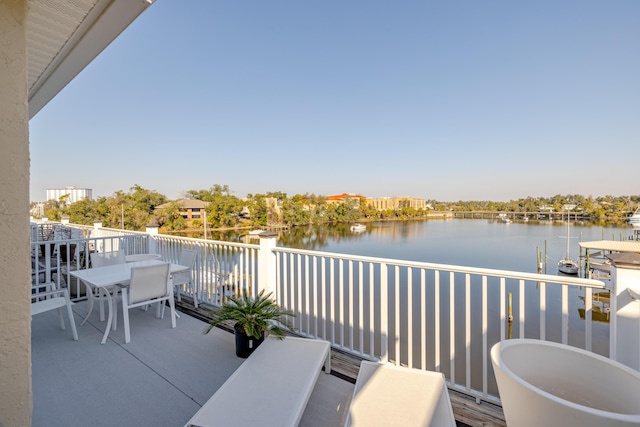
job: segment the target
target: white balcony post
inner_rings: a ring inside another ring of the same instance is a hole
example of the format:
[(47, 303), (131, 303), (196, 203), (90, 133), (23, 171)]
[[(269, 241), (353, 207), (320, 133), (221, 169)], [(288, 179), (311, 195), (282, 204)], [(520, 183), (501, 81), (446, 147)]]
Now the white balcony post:
[(100, 221), (96, 221), (92, 224), (94, 225), (93, 237), (101, 237), (100, 230), (102, 227), (102, 222)]
[[(93, 233), (92, 237), (98, 238), (101, 237), (101, 229), (103, 225), (101, 221), (94, 221), (93, 226), (94, 226)], [(96, 250), (100, 252), (104, 250), (104, 246), (105, 242), (99, 239), (95, 241)]]
[(277, 233), (271, 232), (264, 232), (259, 235), (260, 241), (260, 247), (258, 267), (259, 272), (258, 281), (258, 292), (263, 289), (268, 293), (272, 292), (277, 301), (276, 284), (276, 259), (272, 249), (276, 247), (276, 243)]
[(154, 254), (158, 253), (157, 250), (157, 243), (155, 238), (159, 233), (159, 225), (155, 219), (151, 223), (146, 226), (146, 232), (149, 236), (148, 241), (148, 253)]
[(612, 303), (612, 309), (615, 313), (612, 317), (610, 347), (610, 357), (615, 360), (636, 370), (640, 370), (640, 299), (638, 299), (640, 292), (640, 254), (630, 253), (623, 253), (615, 257), (612, 261), (611, 275), (615, 288), (615, 307)]
[(61, 218), (61, 224), (66, 225), (70, 224), (69, 223), (69, 216), (67, 215), (62, 215)]

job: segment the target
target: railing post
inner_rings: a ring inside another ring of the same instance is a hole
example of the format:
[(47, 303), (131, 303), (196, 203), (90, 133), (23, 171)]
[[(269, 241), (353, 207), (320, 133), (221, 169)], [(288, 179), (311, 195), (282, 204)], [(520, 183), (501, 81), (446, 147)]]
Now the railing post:
[(264, 232), (259, 235), (260, 241), (260, 247), (258, 267), (259, 276), (258, 277), (258, 292), (263, 289), (268, 293), (272, 292), (277, 301), (276, 271), (276, 261), (274, 253), (272, 251), (276, 246), (276, 241), (277, 233), (271, 232)]
[(611, 304), (612, 314), (610, 348), (610, 358), (615, 360), (636, 370), (640, 370), (640, 301), (637, 297), (640, 292), (640, 254), (632, 253), (623, 253), (610, 256), (612, 262), (611, 277), (615, 287), (614, 293), (615, 305)]
[(67, 215), (62, 215), (61, 218), (61, 224), (66, 225), (70, 224), (69, 223), (69, 216)]
[(158, 253), (157, 248), (157, 243), (155, 238), (159, 233), (159, 225), (155, 219), (151, 223), (146, 226), (146, 232), (149, 236), (148, 241), (148, 253), (154, 254)]
[(102, 223), (101, 221), (96, 221), (92, 224), (94, 225), (93, 236), (94, 237), (101, 237), (100, 229), (101, 229), (103, 224)]

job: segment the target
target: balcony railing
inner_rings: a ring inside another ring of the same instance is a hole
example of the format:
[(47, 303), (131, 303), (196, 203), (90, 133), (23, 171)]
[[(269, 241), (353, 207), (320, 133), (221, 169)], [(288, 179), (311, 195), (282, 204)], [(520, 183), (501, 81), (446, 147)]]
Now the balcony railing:
[(495, 343), (508, 338), (534, 338), (559, 342), (583, 348), (607, 356), (609, 352), (609, 337), (614, 335), (615, 298), (610, 298), (604, 283), (596, 280), (337, 254), (275, 247), (275, 237), (261, 239), (260, 245), (225, 242), (122, 231), (96, 227), (92, 236), (64, 241), (32, 242), (35, 263), (33, 279), (58, 281), (62, 286), (69, 286), (74, 299), (84, 298), (83, 284), (72, 282), (69, 270), (89, 268), (88, 253), (121, 250), (128, 254), (151, 252), (161, 254), (165, 260), (177, 262), (182, 248), (195, 249), (199, 253), (193, 272), (198, 301), (217, 307), (230, 295), (238, 295), (244, 288), (253, 295), (263, 288), (273, 292), (280, 305), (296, 314), (292, 321), (296, 332), (300, 335), (325, 339), (336, 349), (367, 359), (376, 359), (414, 368), (444, 372), (451, 388), (488, 402), (500, 404), (488, 352)]
[(252, 295), (258, 292), (258, 284), (257, 271), (259, 246), (247, 244), (168, 236), (164, 235), (154, 235), (155, 253), (160, 253), (166, 261), (178, 262), (182, 248), (196, 250), (198, 254), (194, 268), (194, 281), (198, 300), (218, 307), (229, 295), (239, 295), (244, 288)]
[(301, 334), (330, 341), (334, 348), (369, 359), (377, 359), (415, 368), (443, 372), (452, 388), (485, 401), (500, 403), (488, 353), (495, 343), (508, 338), (534, 338), (565, 343), (607, 355), (609, 346), (609, 322), (593, 322), (593, 312), (601, 307), (594, 304), (596, 292), (600, 300), (609, 298), (603, 282), (594, 280), (366, 257), (276, 247), (278, 303), (297, 314), (294, 320), (295, 329)]

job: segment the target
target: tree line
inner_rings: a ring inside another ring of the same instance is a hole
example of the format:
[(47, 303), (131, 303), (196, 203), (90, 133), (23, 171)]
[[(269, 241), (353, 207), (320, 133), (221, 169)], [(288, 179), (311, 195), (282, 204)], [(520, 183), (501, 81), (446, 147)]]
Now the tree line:
[[(595, 219), (604, 218), (625, 220), (640, 204), (640, 196), (608, 196), (597, 197), (577, 195), (558, 195), (548, 198), (540, 197), (536, 198), (530, 197), (506, 202), (484, 201), (467, 201), (447, 202), (427, 200), (429, 209), (417, 209), (405, 206), (395, 210), (377, 211), (367, 204), (365, 199), (360, 203), (353, 199), (346, 199), (344, 203), (329, 203), (324, 196), (312, 194), (297, 194), (290, 197), (285, 192), (270, 192), (262, 194), (248, 194), (244, 200), (232, 194), (228, 186), (215, 184), (209, 190), (188, 190), (184, 197), (209, 203), (206, 208), (207, 227), (213, 228), (258, 227), (278, 227), (311, 224), (342, 223), (369, 220), (404, 219), (420, 219), (435, 211), (489, 211), (512, 212), (537, 212), (543, 205), (557, 211), (562, 211), (565, 205), (575, 205), (584, 215)], [(70, 204), (66, 203), (66, 196), (46, 202), (43, 215), (51, 220), (59, 221), (63, 216), (68, 216), (71, 223), (90, 225), (99, 220), (106, 227), (141, 231), (154, 220), (166, 231), (177, 231), (202, 227), (202, 220), (195, 220), (189, 223), (181, 216), (182, 209), (177, 201), (171, 201), (163, 194), (134, 185), (128, 192), (118, 191), (109, 197), (102, 197), (92, 200), (86, 199)], [(169, 202), (169, 206), (157, 212), (156, 207)]]

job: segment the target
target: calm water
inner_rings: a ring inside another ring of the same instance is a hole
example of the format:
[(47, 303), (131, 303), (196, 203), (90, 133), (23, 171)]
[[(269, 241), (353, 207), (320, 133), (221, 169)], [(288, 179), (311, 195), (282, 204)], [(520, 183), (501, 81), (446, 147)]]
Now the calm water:
[[(557, 262), (565, 255), (567, 230), (566, 222), (554, 221), (505, 224), (499, 221), (476, 219), (452, 219), (444, 220), (378, 222), (367, 223), (367, 231), (360, 233), (351, 233), (349, 225), (296, 227), (280, 233), (278, 245), (283, 246), (322, 251), (416, 261), (529, 272), (537, 272), (537, 250), (544, 252), (546, 247), (548, 274), (557, 274)], [(571, 222), (570, 255), (575, 260), (579, 259), (579, 241), (627, 239), (632, 233), (632, 227), (625, 224), (606, 226)]]

